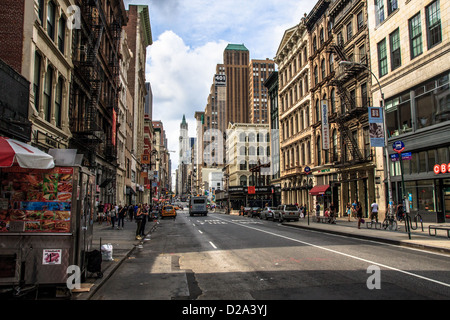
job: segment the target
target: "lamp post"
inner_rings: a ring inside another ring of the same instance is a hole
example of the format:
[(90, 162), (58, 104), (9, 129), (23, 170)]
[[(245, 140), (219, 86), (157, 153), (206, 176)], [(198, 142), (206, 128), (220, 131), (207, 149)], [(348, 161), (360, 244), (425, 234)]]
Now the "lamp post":
[(384, 132), (385, 156), (385, 164), (387, 179), (388, 187), (389, 215), (393, 215), (393, 199), (391, 182), (390, 167), (389, 159), (388, 144), (388, 134), (386, 122), (386, 113), (384, 95), (382, 91), (380, 83), (378, 79), (372, 71), (365, 65), (360, 63), (348, 61), (340, 61), (339, 64), (341, 66), (351, 66), (355, 65), (360, 66), (364, 68), (370, 72), (377, 82), (381, 96), (382, 101), (383, 119)]

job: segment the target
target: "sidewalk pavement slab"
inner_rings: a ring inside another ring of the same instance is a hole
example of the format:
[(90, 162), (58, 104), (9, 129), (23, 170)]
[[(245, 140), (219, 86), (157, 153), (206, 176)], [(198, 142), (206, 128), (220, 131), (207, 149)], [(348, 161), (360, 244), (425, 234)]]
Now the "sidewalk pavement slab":
[(97, 277), (97, 274), (93, 273), (89, 273), (87, 279), (85, 279), (83, 287), (90, 287), (90, 290), (86, 292), (72, 292), (71, 300), (89, 300), (102, 285), (106, 281), (110, 278), (114, 271), (120, 266), (122, 262), (129, 258), (135, 249), (146, 241), (149, 241), (151, 234), (156, 228), (159, 222), (155, 221), (146, 221), (145, 232), (146, 236), (139, 240), (136, 239), (136, 230), (137, 226), (136, 222), (125, 219), (123, 229), (117, 229), (117, 224), (114, 229), (105, 222), (101, 224), (94, 222), (93, 229), (93, 233), (92, 250), (100, 250), (102, 244), (112, 244), (113, 248), (112, 256), (113, 260), (109, 261), (102, 260), (101, 270), (103, 274), (102, 277)]

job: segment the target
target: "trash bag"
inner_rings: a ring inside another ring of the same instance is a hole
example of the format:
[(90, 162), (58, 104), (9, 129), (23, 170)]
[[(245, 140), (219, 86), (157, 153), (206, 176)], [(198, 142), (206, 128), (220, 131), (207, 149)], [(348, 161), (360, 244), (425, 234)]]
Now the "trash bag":
[(113, 247), (111, 243), (109, 243), (101, 246), (101, 250), (102, 258), (103, 261), (112, 261), (113, 259), (112, 255), (113, 253)]

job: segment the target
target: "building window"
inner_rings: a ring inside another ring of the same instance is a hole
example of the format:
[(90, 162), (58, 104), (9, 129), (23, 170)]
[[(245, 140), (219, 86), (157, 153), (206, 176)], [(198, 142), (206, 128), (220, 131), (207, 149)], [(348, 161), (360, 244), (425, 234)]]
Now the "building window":
[(316, 53), (317, 49), (317, 43), (316, 36), (314, 36), (313, 39), (313, 54)]
[(52, 92), (53, 68), (49, 66), (45, 77), (44, 92), (43, 100), (44, 114), (44, 119), (49, 122), (50, 122), (51, 118), (51, 108), (52, 102), (51, 98)]
[(364, 157), (367, 159), (371, 154), (371, 149), (369, 131), (369, 127), (364, 127), (363, 130), (364, 148)]
[(39, 111), (40, 97), (41, 77), (41, 63), (42, 59), (39, 53), (35, 51), (34, 72), (33, 90), (34, 96), (34, 102), (35, 108), (38, 112)]
[(49, 36), (52, 40), (55, 40), (55, 25), (56, 7), (53, 1), (49, 1), (48, 3), (47, 10), (47, 32)]
[(57, 84), (56, 88), (55, 101), (55, 125), (60, 128), (61, 126), (62, 105), (63, 87), (63, 79), (60, 77)]
[(382, 22), (383, 22), (385, 18), (384, 15), (384, 5), (383, 1), (385, 0), (374, 0), (375, 2), (376, 23), (376, 25), (378, 25)]
[(330, 53), (329, 60), (329, 65), (330, 73), (334, 72), (334, 57), (333, 53)]
[(59, 21), (58, 28), (58, 47), (61, 53), (65, 54), (65, 37), (66, 21), (64, 17), (61, 17)]
[(399, 29), (398, 29), (391, 33), (389, 37), (390, 41), (391, 57), (391, 70), (393, 70), (401, 66), (401, 55), (400, 42), (400, 38)]
[(355, 89), (351, 89), (353, 90), (350, 90), (350, 97), (351, 109), (354, 110), (352, 109), (356, 108), (356, 94)]
[(319, 122), (321, 120), (320, 111), (320, 104), (318, 99), (317, 99), (315, 104), (316, 116), (316, 122)]
[(449, 80), (450, 74), (447, 73), (440, 77), (427, 82), (418, 87), (414, 90), (415, 100), (416, 123), (417, 123), (419, 129), (450, 120), (450, 84)]
[(364, 26), (364, 20), (363, 11), (360, 11), (357, 15), (357, 25), (358, 31), (361, 30)]
[(314, 85), (317, 85), (319, 82), (319, 72), (317, 70), (317, 66), (315, 66), (314, 69)]
[(386, 42), (386, 39), (383, 39), (382, 41), (377, 44), (378, 57), (378, 61), (379, 75), (381, 77), (387, 74), (388, 70), (387, 61)]
[(441, 26), (440, 11), (439, 0), (436, 1), (429, 5), (426, 9), (427, 36), (428, 45), (428, 49), (429, 49), (438, 44), (442, 41)]
[(325, 61), (326, 60), (322, 59), (321, 66), (321, 76), (322, 78), (321, 77), (322, 82), (326, 77), (326, 74)]
[(318, 136), (317, 139), (317, 143), (316, 147), (317, 153), (317, 165), (321, 165), (321, 143), (320, 136)]
[(368, 105), (368, 98), (367, 89), (367, 85), (368, 84), (365, 83), (361, 84), (361, 91), (362, 107), (367, 107)]
[(394, 12), (394, 11), (398, 9), (398, 5), (397, 0), (388, 0), (388, 16)]
[(352, 22), (349, 22), (346, 27), (347, 35), (347, 41), (348, 41), (352, 38), (353, 34), (352, 26)]
[(397, 136), (402, 134), (407, 133), (412, 131), (412, 120), (411, 107), (410, 94), (411, 93), (407, 92), (397, 97), (386, 101), (386, 119), (388, 134), (389, 137)]
[(331, 113), (335, 113), (336, 111), (336, 106), (335, 95), (335, 91), (334, 87), (331, 91), (330, 99), (331, 101)]
[(409, 20), (410, 47), (411, 59), (415, 58), (416, 57), (421, 54), (422, 54), (422, 38), (420, 12), (417, 14)]
[(39, 5), (38, 12), (38, 16), (40, 20), (41, 25), (43, 25), (44, 17), (44, 0), (38, 0), (38, 7)]

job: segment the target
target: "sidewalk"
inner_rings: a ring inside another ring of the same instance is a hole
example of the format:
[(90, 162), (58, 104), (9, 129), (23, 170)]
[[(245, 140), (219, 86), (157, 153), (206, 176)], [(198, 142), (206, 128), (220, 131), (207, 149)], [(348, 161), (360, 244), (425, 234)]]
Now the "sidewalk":
[[(365, 219), (366, 223), (361, 225), (359, 230), (357, 227), (357, 221), (353, 219), (349, 222), (347, 217), (337, 218), (336, 224), (322, 223), (310, 216), (309, 225), (307, 217), (297, 222), (282, 222), (283, 225), (329, 233), (388, 243), (398, 245), (411, 247), (439, 252), (450, 253), (450, 240), (447, 236), (447, 231), (441, 230), (436, 230), (436, 236), (430, 236), (428, 226), (431, 225), (437, 225), (437, 223), (423, 223), (423, 232), (419, 223), (416, 231), (411, 229), (411, 240), (405, 230), (405, 223), (399, 223), (399, 231), (392, 231), (381, 229), (375, 229), (375, 224), (371, 228), (367, 228), (367, 223), (371, 220)], [(434, 234), (434, 230), (431, 230), (431, 234)], [(448, 226), (450, 224), (439, 224)], [(412, 226), (415, 227), (414, 221)], [(379, 223), (378, 228), (381, 228)]]
[(146, 221), (145, 234), (147, 235), (141, 240), (135, 240), (135, 234), (137, 226), (135, 221), (129, 221), (125, 219), (124, 228), (119, 230), (115, 227), (114, 229), (104, 221), (101, 225), (94, 221), (92, 250), (100, 250), (101, 245), (110, 243), (113, 247), (112, 257), (113, 261), (102, 261), (101, 269), (103, 274), (102, 278), (97, 278), (96, 274), (89, 274), (89, 276), (82, 284), (82, 288), (87, 286), (91, 290), (84, 292), (72, 292), (72, 300), (88, 300), (112, 274), (133, 252), (138, 247), (146, 241), (149, 241), (151, 234), (157, 226), (158, 222), (154, 221)]

